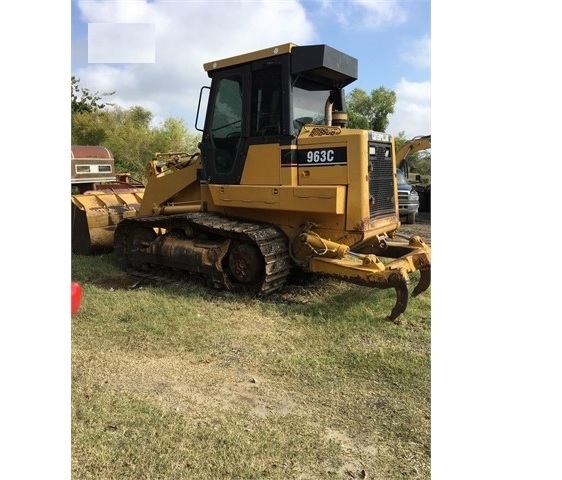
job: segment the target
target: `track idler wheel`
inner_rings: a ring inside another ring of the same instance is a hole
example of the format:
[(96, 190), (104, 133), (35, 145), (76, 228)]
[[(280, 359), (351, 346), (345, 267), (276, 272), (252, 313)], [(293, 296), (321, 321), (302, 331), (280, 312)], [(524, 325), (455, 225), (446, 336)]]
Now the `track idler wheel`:
[(124, 219), (116, 228), (114, 236), (114, 251), (116, 255), (119, 266), (126, 271), (131, 267), (139, 266), (134, 260), (135, 254), (145, 248), (147, 248), (156, 237), (156, 234), (152, 228), (131, 224)]
[(258, 247), (247, 243), (239, 243), (237, 242), (232, 245), (228, 258), (228, 265), (231, 276), (237, 283), (249, 286), (260, 286), (265, 277), (264, 259)]

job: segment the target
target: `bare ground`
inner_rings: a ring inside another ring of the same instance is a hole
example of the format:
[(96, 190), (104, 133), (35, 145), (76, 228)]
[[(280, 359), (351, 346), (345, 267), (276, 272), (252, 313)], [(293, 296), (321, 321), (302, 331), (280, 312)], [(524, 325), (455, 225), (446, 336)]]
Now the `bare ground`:
[(419, 212), (416, 218), (416, 223), (412, 225), (402, 224), (398, 232), (400, 234), (406, 235), (408, 236), (417, 235), (428, 244), (431, 244), (431, 219), (430, 212)]

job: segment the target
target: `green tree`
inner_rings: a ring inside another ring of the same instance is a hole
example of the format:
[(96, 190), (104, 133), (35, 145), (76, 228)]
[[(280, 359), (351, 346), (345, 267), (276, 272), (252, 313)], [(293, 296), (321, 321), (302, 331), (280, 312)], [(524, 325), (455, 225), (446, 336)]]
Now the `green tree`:
[(112, 95), (116, 92), (105, 93), (101, 94), (99, 92), (91, 93), (89, 89), (80, 86), (80, 79), (71, 75), (71, 143), (77, 145), (101, 145), (107, 137), (107, 118), (104, 110), (107, 106), (111, 106), (114, 104), (101, 102), (104, 96)]
[(105, 104), (99, 103), (102, 97), (98, 94), (90, 94), (88, 89), (81, 89), (76, 78), (72, 76), (71, 117), (71, 140), (73, 145), (100, 145), (109, 149), (113, 154), (117, 171), (121, 173), (128, 172), (134, 179), (144, 183), (146, 166), (156, 152), (180, 151), (188, 153), (197, 153), (200, 134), (191, 134), (182, 120), (174, 118), (168, 118), (155, 127), (152, 112), (138, 105), (127, 109), (109, 103)]
[(144, 183), (146, 166), (155, 152), (183, 151), (189, 153), (195, 153), (200, 139), (199, 135), (190, 134), (183, 121), (175, 118), (168, 118), (156, 126), (153, 125), (153, 114), (142, 107), (138, 106), (127, 109), (116, 107), (106, 113), (107, 117), (107, 135), (103, 144), (107, 148), (113, 153), (117, 170), (121, 172), (130, 172), (133, 178)]
[(74, 76), (71, 76), (71, 114), (80, 113), (90, 113), (102, 110), (108, 105), (113, 105), (110, 103), (101, 103), (100, 100), (102, 100), (104, 96), (114, 95), (115, 91), (101, 94), (99, 92), (91, 93), (88, 88), (84, 88), (79, 85), (80, 79)]
[(419, 174), (423, 176), (431, 176), (431, 154), (429, 150), (417, 152), (411, 155), (416, 157), (410, 159), (410, 164), (411, 166), (410, 171), (414, 173)]
[(349, 128), (353, 128), (365, 130), (370, 130), (371, 126), (368, 121), (366, 117), (352, 110), (348, 107), (348, 124)]
[(106, 112), (80, 112), (71, 114), (71, 145), (102, 145), (107, 137), (109, 125), (108, 124), (109, 119)]
[(109, 128), (103, 145), (113, 153), (117, 171), (130, 173), (136, 180), (143, 181), (145, 167), (152, 157), (151, 134), (150, 124), (153, 116), (151, 112), (139, 106), (126, 109), (115, 107), (107, 113)]
[(399, 135), (394, 136), (395, 143), (395, 147), (396, 151), (399, 151), (402, 146), (403, 146), (411, 139), (406, 138), (405, 133), (405, 131), (401, 131), (397, 134)]
[(188, 130), (184, 122), (180, 119), (170, 117), (165, 120), (158, 126), (152, 130), (153, 141), (152, 142), (152, 147), (155, 152), (179, 151), (189, 153), (194, 153), (198, 151), (198, 145), (201, 137), (197, 134), (191, 134)]
[(376, 131), (385, 132), (389, 124), (388, 116), (393, 113), (396, 101), (396, 93), (381, 86), (378, 89), (372, 90), (370, 94), (361, 89), (355, 88), (346, 96), (346, 101), (348, 112), (348, 125), (352, 128), (368, 128)]

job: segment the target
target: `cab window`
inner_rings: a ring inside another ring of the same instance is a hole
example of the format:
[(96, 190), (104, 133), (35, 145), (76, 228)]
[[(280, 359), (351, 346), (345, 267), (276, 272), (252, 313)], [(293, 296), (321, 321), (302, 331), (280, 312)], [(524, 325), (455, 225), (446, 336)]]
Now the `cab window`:
[(238, 75), (230, 77), (226, 77), (220, 80), (216, 99), (212, 115), (211, 132), (212, 141), (215, 147), (214, 165), (216, 173), (229, 173), (233, 169), (241, 133), (243, 113), (242, 90), (242, 77)]
[(252, 72), (251, 128), (250, 135), (255, 136), (280, 135), (281, 131), (281, 67), (279, 65)]

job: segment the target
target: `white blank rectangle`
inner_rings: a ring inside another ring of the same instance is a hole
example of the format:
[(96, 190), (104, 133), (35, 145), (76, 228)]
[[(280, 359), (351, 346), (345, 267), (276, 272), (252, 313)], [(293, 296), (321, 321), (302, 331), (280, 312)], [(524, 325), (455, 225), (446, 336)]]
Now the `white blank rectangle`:
[(155, 24), (143, 23), (88, 23), (88, 63), (155, 63)]

